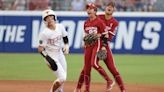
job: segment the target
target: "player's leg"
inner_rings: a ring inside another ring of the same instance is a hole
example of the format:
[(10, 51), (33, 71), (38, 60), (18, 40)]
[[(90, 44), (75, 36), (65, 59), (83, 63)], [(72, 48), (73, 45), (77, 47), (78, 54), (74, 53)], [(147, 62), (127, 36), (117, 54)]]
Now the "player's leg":
[(54, 81), (51, 87), (50, 92), (58, 92), (60, 89), (59, 88), (62, 84), (60, 80), (59, 81), (58, 79)]
[(113, 82), (112, 80), (105, 71), (99, 64), (99, 61), (97, 57), (97, 51), (99, 50), (96, 50), (100, 48), (94, 48), (94, 49), (92, 53), (91, 64), (93, 68), (97, 70), (102, 77), (107, 81), (107, 90), (112, 88), (108, 88), (110, 87), (111, 84), (112, 86)]
[[(101, 76), (106, 80), (107, 83), (106, 90), (107, 92), (110, 92), (110, 91), (113, 88), (113, 85), (116, 83), (108, 76), (108, 74), (105, 72), (105, 70), (99, 65), (99, 63), (97, 63), (96, 65), (95, 64), (92, 65), (92, 67), (94, 67), (95, 70), (97, 70)], [(97, 61), (98, 62), (98, 61)]]
[[(85, 89), (88, 90), (89, 89), (90, 84), (87, 79), (88, 77), (87, 76), (91, 77), (90, 76), (90, 74), (88, 72), (90, 72), (90, 69), (91, 65), (89, 61), (90, 61), (90, 58), (89, 58), (91, 55), (91, 50), (90, 49), (92, 48), (87, 47), (86, 49), (85, 47), (84, 56), (84, 66), (80, 74), (78, 82), (75, 90), (73, 91), (76, 92), (81, 92), (81, 88), (84, 82), (85, 79), (85, 85), (88, 85), (89, 85), (88, 88)], [(87, 70), (88, 68), (89, 66), (89, 70)], [(87, 72), (85, 72), (86, 70)], [(86, 63), (86, 61), (87, 61), (87, 62)], [(89, 64), (88, 65), (88, 63), (89, 63)], [(84, 77), (85, 77), (85, 78), (84, 79)], [(89, 77), (89, 79), (90, 79), (90, 78)], [(87, 86), (85, 86), (85, 87), (86, 87)]]
[(63, 68), (66, 73), (67, 73), (67, 62), (64, 54), (62, 53), (64, 52), (61, 52), (58, 58), (59, 60), (59, 62)]
[(91, 78), (90, 80), (91, 76), (91, 73), (90, 75), (91, 71), (91, 68), (85, 68), (84, 72), (84, 76), (85, 86), (85, 92), (90, 92), (90, 84)]
[(66, 73), (62, 67), (60, 63), (57, 62), (58, 67), (57, 71), (53, 71), (57, 78), (54, 82), (51, 88), (50, 92), (54, 92), (60, 87), (62, 86), (60, 85), (64, 85), (63, 84), (66, 80)]
[[(64, 56), (63, 52), (61, 52), (58, 58), (59, 62), (61, 65), (67, 76), (67, 64), (65, 56)], [(64, 86), (64, 82), (57, 90), (57, 92), (64, 92), (64, 88), (63, 90)]]
[[(52, 66), (54, 66), (49, 64), (51, 63), (47, 62), (46, 62), (57, 78), (52, 85), (50, 92), (54, 92), (58, 90), (60, 90), (59, 86), (60, 88), (66, 80), (66, 76), (67, 74), (65, 70), (66, 70), (66, 60), (64, 64), (64, 69), (63, 66), (61, 63), (61, 60), (59, 59), (62, 55), (61, 56), (60, 52), (49, 52), (49, 55), (53, 58), (56, 63), (58, 67), (57, 70), (53, 70)], [(65, 59), (66, 58), (63, 59), (64, 61)], [(63, 90), (62, 88), (61, 90)]]
[(92, 52), (93, 48), (92, 50), (93, 47), (89, 47), (85, 48), (84, 54), (85, 52), (84, 59), (84, 74), (85, 88), (85, 92), (90, 92), (90, 82), (91, 78), (90, 80), (91, 76), (91, 58)]
[(74, 91), (75, 92), (81, 92), (81, 89), (84, 82), (84, 70), (83, 68), (80, 74), (76, 88)]
[(64, 83), (54, 92), (64, 92), (64, 88), (62, 87), (64, 87)]
[(84, 70), (83, 68), (80, 74), (76, 88), (75, 87), (74, 92), (81, 92), (81, 89), (84, 82)]
[[(60, 83), (60, 79), (59, 81), (58, 79), (54, 81), (51, 87), (50, 92), (55, 92), (55, 90), (56, 90), (60, 87), (62, 83)], [(50, 69), (54, 72), (58, 70), (59, 68), (58, 66), (58, 69), (54, 71), (52, 67), (54, 65), (50, 65), (50, 64), (47, 60), (46, 62), (47, 64)], [(59, 65), (57, 64), (56, 62), (57, 66)]]
[(105, 60), (104, 61), (107, 67), (114, 77), (121, 90), (125, 90), (125, 86), (119, 72), (118, 71), (115, 65), (114, 59), (112, 53), (112, 52), (108, 46), (107, 48), (107, 59)]

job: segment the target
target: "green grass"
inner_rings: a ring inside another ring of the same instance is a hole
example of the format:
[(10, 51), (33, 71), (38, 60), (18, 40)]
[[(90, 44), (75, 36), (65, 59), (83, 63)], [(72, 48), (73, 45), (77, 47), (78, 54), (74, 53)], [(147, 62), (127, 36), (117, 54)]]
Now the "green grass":
[[(114, 55), (116, 65), (123, 79), (126, 83), (130, 83), (155, 84), (164, 84), (164, 66), (163, 68), (164, 62), (164, 56), (162, 55), (123, 55), (119, 54), (121, 55)], [(6, 54), (1, 53), (0, 56), (0, 80), (53, 80), (56, 78), (52, 72), (49, 69), (45, 63), (43, 58), (38, 54), (14, 54), (4, 53)], [(81, 54), (71, 54), (66, 56), (68, 67), (68, 76), (67, 80), (70, 81), (77, 81), (81, 70), (83, 67), (83, 55)], [(92, 71), (92, 82), (105, 82), (105, 81), (93, 68)], [(108, 74), (112, 77), (113, 77), (107, 69), (102, 60), (100, 63), (106, 70)]]

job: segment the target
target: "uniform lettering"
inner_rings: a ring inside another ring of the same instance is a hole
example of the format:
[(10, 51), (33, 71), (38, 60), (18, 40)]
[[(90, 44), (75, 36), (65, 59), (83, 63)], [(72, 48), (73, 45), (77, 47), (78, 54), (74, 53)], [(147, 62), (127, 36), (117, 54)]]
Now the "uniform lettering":
[(58, 36), (52, 39), (48, 39), (48, 42), (46, 43), (53, 45), (55, 45), (56, 41), (57, 43), (59, 39), (60, 41), (62, 37), (61, 35), (59, 36)]

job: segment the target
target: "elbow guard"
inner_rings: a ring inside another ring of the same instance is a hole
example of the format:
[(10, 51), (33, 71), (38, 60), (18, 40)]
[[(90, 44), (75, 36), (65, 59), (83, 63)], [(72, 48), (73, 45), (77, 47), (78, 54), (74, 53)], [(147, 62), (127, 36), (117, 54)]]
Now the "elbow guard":
[(68, 37), (66, 36), (64, 37), (63, 38), (64, 44), (68, 44)]

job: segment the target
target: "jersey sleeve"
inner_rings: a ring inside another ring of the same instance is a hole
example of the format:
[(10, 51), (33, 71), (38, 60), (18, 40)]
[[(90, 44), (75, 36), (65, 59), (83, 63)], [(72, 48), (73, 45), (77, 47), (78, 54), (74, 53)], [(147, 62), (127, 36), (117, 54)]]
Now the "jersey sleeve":
[(86, 30), (85, 30), (87, 23), (87, 19), (84, 23), (83, 28), (83, 32), (85, 37)]
[(101, 34), (104, 35), (102, 34), (107, 34), (108, 32), (106, 29), (106, 27), (105, 23), (101, 20), (100, 19), (99, 25), (99, 29)]
[(111, 34), (115, 35), (116, 27), (118, 26), (118, 22), (114, 22), (112, 26), (110, 31), (111, 33)]
[(45, 47), (47, 44), (47, 39), (44, 33), (42, 31), (39, 35), (39, 46)]
[(110, 31), (109, 32), (109, 39), (107, 40), (112, 41), (113, 37), (114, 35), (115, 37), (116, 31), (116, 27), (118, 26), (118, 22), (116, 22), (118, 21), (114, 22), (112, 26)]
[(64, 37), (68, 35), (68, 34), (64, 26), (65, 25), (60, 24), (60, 28), (62, 32), (62, 37)]

